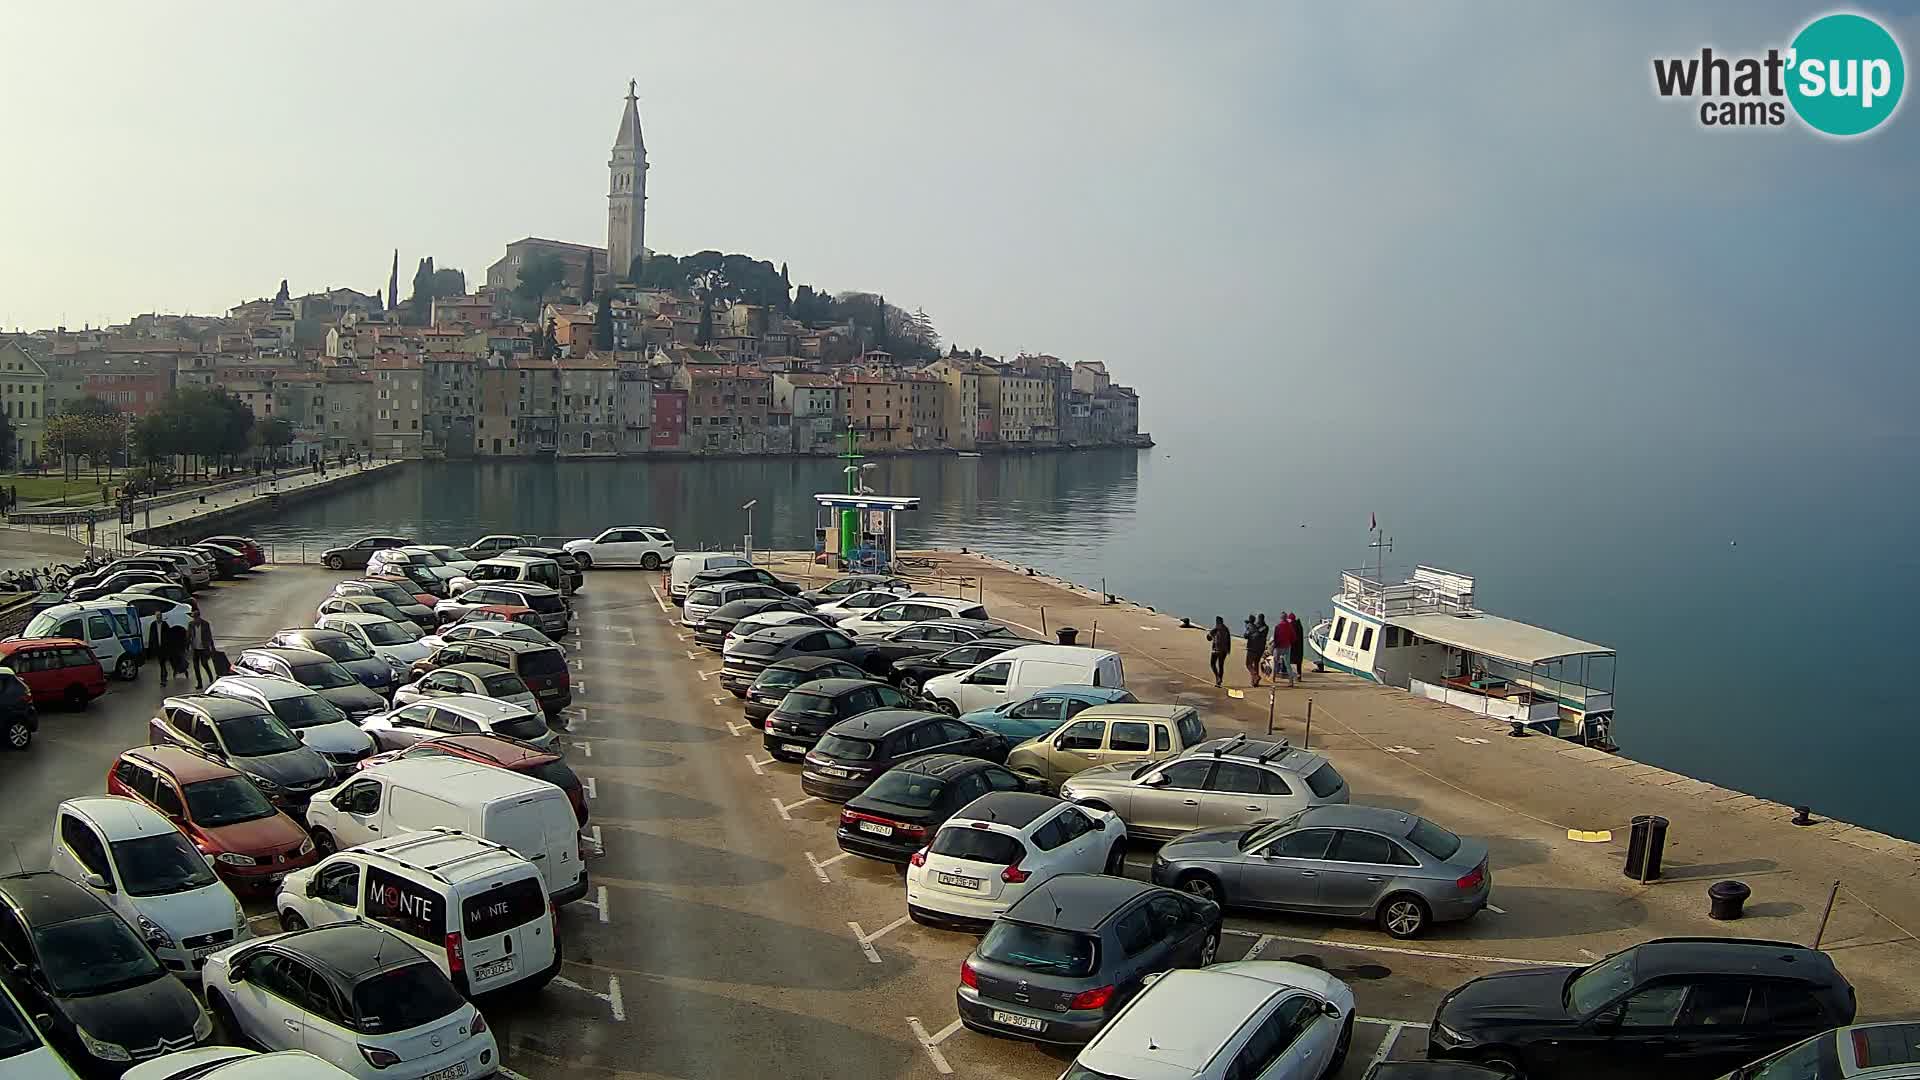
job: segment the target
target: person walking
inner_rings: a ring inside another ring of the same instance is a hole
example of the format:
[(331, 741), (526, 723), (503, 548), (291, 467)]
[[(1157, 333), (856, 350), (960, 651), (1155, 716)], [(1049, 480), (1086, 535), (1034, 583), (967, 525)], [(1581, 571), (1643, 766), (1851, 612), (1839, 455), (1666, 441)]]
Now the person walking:
[(1276, 684), (1282, 675), (1287, 676), (1290, 688), (1296, 685), (1291, 660), (1296, 627), (1291, 613), (1283, 613), (1273, 630), (1272, 652), (1273, 656), (1273, 673)]
[(199, 607), (195, 604), (192, 617), (187, 627), (188, 643), (192, 657), (192, 668), (196, 689), (200, 689), (217, 678), (213, 665), (214, 641), (210, 625)]
[(1306, 628), (1295, 614), (1289, 613), (1287, 617), (1292, 625), (1293, 631), (1291, 641), (1291, 685), (1297, 685), (1297, 679), (1304, 674), (1304, 655), (1306, 643)]
[(1210, 647), (1210, 666), (1215, 679), (1216, 688), (1223, 685), (1225, 663), (1230, 650), (1233, 635), (1221, 616), (1216, 616), (1216, 622), (1207, 634)]
[(1256, 620), (1250, 617), (1245, 640), (1246, 655), (1245, 660), (1251, 685), (1257, 688), (1260, 684), (1261, 665), (1266, 649), (1268, 628), (1263, 614)]
[(169, 683), (169, 667), (166, 656), (164, 622), (162, 616), (156, 615), (149, 630), (146, 643), (145, 658), (155, 661), (159, 672), (159, 680), (164, 688)]

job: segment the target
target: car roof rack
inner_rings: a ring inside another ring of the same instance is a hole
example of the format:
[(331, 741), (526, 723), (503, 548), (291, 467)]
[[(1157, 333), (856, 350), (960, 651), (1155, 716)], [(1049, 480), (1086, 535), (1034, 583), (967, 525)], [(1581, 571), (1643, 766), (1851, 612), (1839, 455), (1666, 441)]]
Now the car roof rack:
[(1239, 733), (1211, 749), (1211, 755), (1217, 758), (1228, 752), (1236, 750), (1247, 742), (1247, 737), (1246, 733)]
[(1259, 755), (1256, 760), (1262, 763), (1268, 763), (1288, 753), (1293, 749), (1289, 740), (1285, 738), (1277, 738), (1270, 747)]

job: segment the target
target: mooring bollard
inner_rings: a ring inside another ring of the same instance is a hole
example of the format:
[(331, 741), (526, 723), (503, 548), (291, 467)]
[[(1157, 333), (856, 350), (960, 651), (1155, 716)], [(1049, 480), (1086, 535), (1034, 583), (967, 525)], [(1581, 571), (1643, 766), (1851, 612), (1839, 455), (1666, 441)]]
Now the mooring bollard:
[(1714, 883), (1708, 890), (1710, 901), (1710, 918), (1717, 920), (1736, 920), (1742, 917), (1744, 904), (1751, 894), (1751, 888), (1744, 883), (1736, 880), (1727, 880)]

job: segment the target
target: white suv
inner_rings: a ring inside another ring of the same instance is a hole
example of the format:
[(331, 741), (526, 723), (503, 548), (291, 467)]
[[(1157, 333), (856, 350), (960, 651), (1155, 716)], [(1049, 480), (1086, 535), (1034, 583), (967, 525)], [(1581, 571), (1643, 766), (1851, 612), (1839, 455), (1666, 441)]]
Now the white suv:
[(372, 922), (400, 935), (441, 969), (459, 990), (470, 996), (516, 986), (533, 991), (558, 974), (561, 953), (549, 899), (538, 867), (502, 845), (463, 832), (437, 829), (382, 838), (335, 854), (310, 867), (288, 874), (274, 905), (285, 930), (354, 920)]
[(1143, 1060), (1174, 1067), (1191, 1080), (1225, 1080), (1242, 1076), (1262, 1080), (1314, 1080), (1335, 1074), (1344, 1062), (1353, 1031), (1354, 997), (1348, 985), (1319, 969), (1282, 961), (1244, 961), (1170, 972), (1156, 978), (1082, 1048), (1066, 1075), (1133, 1075)]
[(1123, 875), (1127, 829), (1117, 816), (1044, 795), (1022, 792), (992, 792), (973, 800), (942, 824), (930, 844), (910, 857), (906, 882), (908, 912), (917, 922), (978, 930), (993, 922), (1023, 896), (1061, 873)]
[(583, 569), (595, 566), (638, 566), (647, 570), (657, 570), (674, 559), (676, 554), (673, 540), (666, 530), (655, 527), (628, 526), (607, 529), (594, 538), (568, 541), (563, 546), (564, 550), (574, 555)]

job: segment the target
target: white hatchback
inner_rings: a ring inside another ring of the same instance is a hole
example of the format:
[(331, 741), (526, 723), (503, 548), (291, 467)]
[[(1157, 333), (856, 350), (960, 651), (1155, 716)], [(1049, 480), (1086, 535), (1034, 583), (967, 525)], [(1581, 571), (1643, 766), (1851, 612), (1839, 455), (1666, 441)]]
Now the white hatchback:
[(219, 879), (206, 857), (168, 819), (146, 804), (120, 796), (93, 796), (69, 800), (58, 805), (52, 831), (50, 869), (92, 890), (145, 940), (166, 969), (185, 980), (196, 979), (208, 954), (250, 936), (245, 915), (235, 896)]
[(814, 613), (837, 624), (902, 599), (901, 592), (884, 589), (869, 589), (816, 605)]
[(974, 929), (990, 924), (1026, 894), (1060, 874), (1123, 874), (1127, 829), (1117, 815), (1075, 805), (1049, 796), (1023, 792), (993, 792), (972, 801), (941, 825), (930, 845), (911, 856), (906, 877), (907, 912), (919, 923)]
[(432, 649), (423, 643), (423, 633), (410, 620), (397, 622), (376, 614), (355, 612), (321, 615), (314, 621), (317, 627), (346, 633), (354, 637), (378, 656), (399, 662), (402, 670), (431, 654)]

